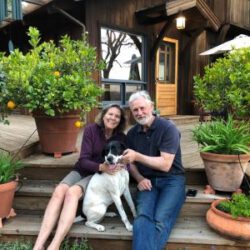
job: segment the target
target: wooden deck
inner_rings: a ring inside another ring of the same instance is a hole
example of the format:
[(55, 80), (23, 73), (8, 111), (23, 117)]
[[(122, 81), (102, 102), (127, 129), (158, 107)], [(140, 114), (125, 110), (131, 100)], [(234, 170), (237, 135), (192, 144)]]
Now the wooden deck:
[(19, 156), (20, 158), (24, 158), (29, 155), (36, 151), (39, 144), (37, 130), (36, 132), (36, 127), (34, 119), (30, 116), (18, 115), (10, 115), (8, 119), (10, 121), (10, 125), (5, 125), (0, 122), (0, 150), (10, 152), (8, 153), (15, 154), (21, 149)]
[[(188, 188), (194, 188), (198, 190), (197, 196), (193, 198), (187, 198), (177, 222), (172, 232), (166, 249), (170, 250), (183, 249), (198, 250), (202, 249), (207, 250), (213, 249), (220, 250), (245, 250), (250, 249), (250, 242), (242, 242), (230, 239), (218, 234), (208, 227), (205, 220), (205, 214), (212, 200), (225, 197), (225, 195), (204, 195), (203, 192), (204, 187), (207, 183), (203, 165), (198, 152), (198, 148), (191, 138), (191, 130), (198, 122), (198, 117), (178, 117), (173, 118), (182, 134), (181, 142), (183, 161), (187, 175)], [(59, 159), (54, 158), (40, 153), (37, 132), (31, 138), (20, 154), (26, 166), (21, 173), (22, 186), (15, 196), (14, 207), (18, 214), (15, 218), (8, 219), (0, 231), (0, 241), (6, 241), (22, 238), (34, 240), (37, 236), (44, 211), (54, 189), (57, 184), (73, 167), (79, 156), (79, 152), (66, 155)], [(71, 238), (87, 238), (94, 250), (127, 250), (131, 249), (131, 244), (132, 234), (125, 229), (119, 217), (111, 219), (107, 218), (103, 221), (107, 228), (105, 232), (101, 233), (86, 227), (81, 223), (74, 224), (68, 235)], [(17, 152), (19, 149), (35, 129), (35, 124), (32, 117), (15, 115), (10, 117), (11, 124), (8, 126), (0, 124), (0, 149), (13, 153)], [(81, 140), (83, 131), (80, 132), (77, 143), (77, 148), (80, 149)], [(132, 181), (131, 186), (132, 196), (135, 192), (135, 186)], [(124, 209), (128, 210), (126, 204)], [(109, 209), (116, 209), (112, 207)]]

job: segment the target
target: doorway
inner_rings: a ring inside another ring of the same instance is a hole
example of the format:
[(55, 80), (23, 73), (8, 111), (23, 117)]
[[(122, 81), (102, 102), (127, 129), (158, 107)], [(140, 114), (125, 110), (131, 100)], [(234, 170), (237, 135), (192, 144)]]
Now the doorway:
[(177, 115), (177, 94), (178, 72), (178, 40), (173, 39), (165, 37), (160, 44), (157, 51), (156, 60), (156, 70), (155, 74), (156, 78), (155, 85), (156, 83), (156, 107), (159, 112), (161, 116), (173, 115)]

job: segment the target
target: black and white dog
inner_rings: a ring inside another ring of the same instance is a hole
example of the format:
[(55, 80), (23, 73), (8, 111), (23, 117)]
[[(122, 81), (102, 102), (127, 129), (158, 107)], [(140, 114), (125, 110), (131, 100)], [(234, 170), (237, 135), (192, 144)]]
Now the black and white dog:
[[(136, 216), (136, 212), (129, 188), (129, 174), (127, 169), (122, 167), (120, 170), (111, 175), (104, 172), (100, 174), (98, 173), (94, 174), (89, 183), (86, 190), (83, 201), (83, 212), (87, 219), (85, 225), (89, 227), (94, 228), (99, 231), (105, 231), (105, 227), (98, 223), (102, 220), (105, 215), (114, 217), (115, 213), (106, 213), (108, 207), (114, 202), (123, 222), (125, 226), (128, 231), (132, 231), (132, 226), (129, 221), (122, 205), (121, 196), (124, 195), (125, 199), (129, 206), (131, 210), (134, 217)], [(106, 145), (104, 149), (105, 161), (112, 169), (117, 164), (118, 164), (124, 150), (125, 150), (125, 146), (121, 142), (117, 141), (112, 141)]]

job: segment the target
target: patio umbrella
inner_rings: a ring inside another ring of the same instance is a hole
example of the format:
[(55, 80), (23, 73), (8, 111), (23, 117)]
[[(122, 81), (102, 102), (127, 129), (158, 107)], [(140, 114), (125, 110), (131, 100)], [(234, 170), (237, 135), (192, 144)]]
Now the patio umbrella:
[(208, 55), (224, 53), (224, 52), (229, 51), (235, 49), (243, 48), (246, 47), (250, 47), (250, 36), (244, 35), (242, 34), (238, 36), (231, 40), (221, 44), (215, 47), (201, 53), (199, 54), (202, 55)]

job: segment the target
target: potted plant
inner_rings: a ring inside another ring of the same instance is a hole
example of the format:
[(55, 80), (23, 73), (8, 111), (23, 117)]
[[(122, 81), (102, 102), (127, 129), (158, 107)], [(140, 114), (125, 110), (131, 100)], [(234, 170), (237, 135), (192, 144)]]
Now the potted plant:
[[(0, 92), (1, 94), (0, 103), (3, 118), (7, 117), (3, 115), (6, 110), (6, 104), (10, 110), (14, 106), (27, 109), (32, 113), (35, 118), (38, 129), (42, 151), (46, 153), (62, 153), (74, 151), (76, 138), (79, 128), (76, 128), (74, 124), (79, 125), (79, 117), (83, 118), (85, 113), (89, 111), (98, 104), (97, 98), (103, 93), (101, 87), (97, 86), (92, 76), (97, 70), (101, 69), (103, 64), (97, 62), (96, 53), (95, 48), (91, 47), (86, 40), (86, 35), (80, 40), (72, 40), (66, 35), (61, 37), (58, 47), (54, 41), (40, 42), (41, 39), (39, 31), (34, 27), (30, 27), (28, 31), (29, 41), (31, 48), (26, 54), (16, 49), (8, 55), (0, 55), (0, 73), (2, 70), (2, 82), (0, 78)], [(52, 135), (48, 143), (43, 141)], [(62, 124), (60, 122), (61, 118), (65, 119)], [(57, 128), (62, 128), (62, 131), (58, 131)], [(74, 142), (69, 143), (70, 140)]]
[(243, 240), (250, 240), (250, 197), (244, 194), (236, 193), (232, 195), (231, 199), (223, 200), (217, 200), (213, 201), (210, 208), (206, 214), (206, 219), (209, 226), (218, 232), (226, 235), (232, 237)]
[(15, 160), (14, 157), (5, 152), (1, 151), (0, 152), (0, 198), (1, 202), (0, 211), (0, 227), (2, 227), (2, 220), (3, 218), (7, 218), (10, 216), (14, 216), (15, 214), (13, 208), (12, 210), (12, 205), (15, 191), (18, 183), (18, 170), (20, 170), (23, 166), (23, 165), (20, 160)]
[(250, 158), (250, 147), (249, 149), (250, 141), (250, 127), (249, 121), (243, 120), (242, 121), (234, 120), (230, 114), (227, 121), (217, 119), (209, 122), (203, 123), (197, 126), (192, 130), (193, 138), (200, 146), (200, 154), (203, 161), (209, 185), (216, 190), (230, 192), (236, 191), (240, 186)]
[(243, 48), (234, 50), (223, 57), (218, 59), (213, 63), (205, 67), (203, 76), (197, 75), (194, 78), (194, 92), (195, 102), (199, 107), (207, 112), (222, 114), (225, 116), (229, 113), (238, 118), (250, 118), (250, 100), (249, 96), (250, 90), (250, 71), (249, 67), (250, 57), (250, 52), (249, 48)]

